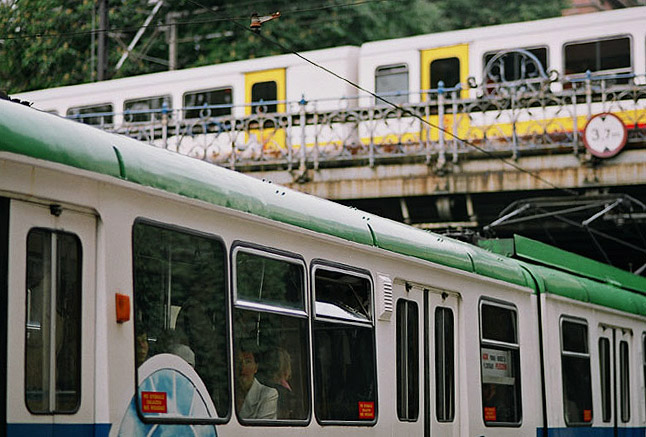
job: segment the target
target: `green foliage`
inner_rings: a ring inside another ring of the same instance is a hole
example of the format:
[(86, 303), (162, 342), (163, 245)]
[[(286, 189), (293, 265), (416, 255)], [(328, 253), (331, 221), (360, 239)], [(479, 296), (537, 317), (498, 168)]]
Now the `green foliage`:
[[(188, 0), (168, 1), (156, 16), (131, 55), (119, 71), (115, 71), (116, 63), (152, 9), (148, 0), (109, 0), (110, 37), (109, 42), (109, 77), (121, 77), (167, 70), (168, 51), (165, 22), (169, 12), (178, 13), (178, 67), (184, 68), (285, 53), (285, 49), (247, 30), (252, 12), (264, 15), (280, 10), (281, 17), (263, 25), (262, 35), (291, 49), (300, 51), (345, 45), (358, 45), (364, 42), (463, 28), (559, 16), (567, 0), (492, 0), (485, 2), (474, 0), (355, 0), (316, 0), (309, 2), (295, 2), (284, 0)], [(95, 10), (96, 0), (0, 0), (0, 88), (10, 93), (94, 81), (95, 77), (92, 60), (92, 21), (98, 29), (98, 15)], [(209, 7), (208, 12), (198, 5)]]

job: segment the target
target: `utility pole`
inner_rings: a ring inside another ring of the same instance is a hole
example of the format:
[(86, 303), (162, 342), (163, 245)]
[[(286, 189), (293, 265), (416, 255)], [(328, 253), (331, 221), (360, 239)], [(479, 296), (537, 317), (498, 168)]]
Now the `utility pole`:
[(100, 81), (107, 79), (108, 57), (108, 35), (107, 35), (109, 23), (108, 22), (108, 0), (98, 0), (99, 22), (97, 67), (97, 79)]
[(177, 52), (178, 44), (178, 36), (176, 20), (183, 14), (176, 12), (170, 12), (166, 14), (166, 22), (168, 25), (167, 41), (169, 48), (169, 70), (176, 70), (178, 62)]

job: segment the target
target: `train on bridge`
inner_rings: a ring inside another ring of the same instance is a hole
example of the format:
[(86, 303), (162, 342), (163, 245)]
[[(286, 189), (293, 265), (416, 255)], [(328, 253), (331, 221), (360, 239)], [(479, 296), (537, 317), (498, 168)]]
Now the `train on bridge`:
[(12, 102), (0, 101), (0, 435), (7, 436), (339, 436), (582, 436), (643, 435), (646, 430), (646, 279), (518, 236), (511, 245), (493, 240), (488, 250), (411, 227), (106, 132)]
[(378, 160), (416, 155), (440, 165), (475, 151), (473, 145), (491, 152), (514, 155), (543, 150), (585, 152), (582, 131), (589, 118), (598, 113), (615, 113), (628, 129), (628, 144), (642, 144), (645, 138), (646, 110), (646, 6), (590, 14), (430, 34), (306, 52), (303, 56), (370, 92), (360, 90), (295, 55), (289, 54), (25, 93), (15, 96), (33, 103), (35, 107), (212, 162), (234, 166), (259, 162), (316, 167), (331, 162), (359, 160), (374, 165)]

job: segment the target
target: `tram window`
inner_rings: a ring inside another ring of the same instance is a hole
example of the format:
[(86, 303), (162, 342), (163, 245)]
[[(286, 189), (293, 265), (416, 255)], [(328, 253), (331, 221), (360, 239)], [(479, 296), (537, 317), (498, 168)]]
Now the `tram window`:
[(303, 262), (298, 259), (239, 246), (234, 251), (235, 310), (234, 317), (235, 407), (240, 422), (251, 424), (277, 420), (305, 424), (309, 416), (309, 372), (308, 321), (305, 303), (305, 268)]
[[(183, 95), (183, 104), (184, 108), (183, 115), (185, 119), (196, 119), (209, 116), (215, 117), (231, 115), (232, 95), (232, 87), (214, 89), (189, 92)], [(212, 108), (205, 108), (205, 106), (217, 106)]]
[(162, 120), (162, 109), (166, 108), (169, 111), (167, 115), (171, 117), (172, 102), (170, 94), (169, 95), (161, 96), (138, 99), (124, 101), (124, 119), (128, 122), (148, 122), (154, 120)]
[(372, 292), (371, 281), (365, 276), (331, 268), (316, 267), (314, 271), (315, 317), (313, 324), (313, 339), (315, 410), (317, 418), (323, 424), (373, 425), (376, 421), (377, 415), (377, 398), (374, 329), (372, 314)]
[(437, 307), (435, 311), (435, 351), (436, 395), (436, 415), (438, 422), (449, 422), (453, 421), (454, 415), (454, 328), (453, 311), (449, 308)]
[[(401, 104), (408, 103), (409, 77), (408, 66), (404, 64), (377, 67), (375, 74), (375, 90), (376, 94), (395, 104)], [(375, 104), (383, 104), (383, 100), (375, 99)]]
[(592, 425), (592, 399), (590, 357), (588, 346), (588, 333), (587, 326), (584, 322), (568, 319), (561, 319), (561, 343), (562, 351), (561, 355), (563, 386), (564, 410), (566, 425), (571, 426), (579, 426)]
[(631, 42), (629, 37), (621, 37), (619, 38), (611, 38), (579, 43), (569, 43), (564, 45), (565, 67), (565, 74), (583, 76), (588, 70), (594, 73), (603, 73), (607, 74), (620, 73), (630, 73), (632, 64), (631, 59)]
[(621, 421), (625, 423), (630, 421), (630, 388), (629, 365), (629, 353), (628, 342), (622, 340), (619, 345), (620, 366), (620, 403)]
[(452, 57), (450, 58), (438, 59), (431, 62), (430, 67), (430, 83), (431, 89), (437, 89), (441, 80), (444, 84), (444, 88), (451, 88), (460, 83), (460, 60), (456, 57)]
[(520, 369), (519, 347), (517, 335), (517, 314), (514, 307), (493, 302), (482, 301), (480, 307), (481, 338), (480, 343), (482, 382), (482, 396), (484, 421), (486, 426), (506, 425), (511, 426), (519, 426), (522, 417)]
[[(135, 359), (139, 374), (150, 359), (156, 364), (169, 362), (169, 354), (176, 356), (171, 358), (183, 365), (193, 367), (207, 391), (202, 393), (200, 386), (193, 381), (185, 381), (174, 374), (154, 373), (138, 387), (138, 404), (141, 415), (150, 418), (176, 419), (185, 422), (193, 419), (226, 418), (229, 414), (229, 392), (226, 295), (227, 270), (224, 245), (218, 239), (189, 231), (165, 227), (137, 220), (133, 228), (134, 294), (135, 326)], [(167, 403), (167, 416), (145, 407), (144, 394), (151, 391), (165, 391), (164, 399), (180, 399), (173, 390), (182, 387), (193, 387), (186, 393), (188, 397), (201, 400), (193, 405), (180, 405), (180, 401)], [(174, 388), (163, 389), (166, 384)]]
[[(518, 51), (509, 51), (502, 54), (489, 66), (490, 61), (500, 52), (489, 52), (484, 55), (484, 64), (490, 75), (487, 79), (496, 82), (506, 82), (524, 79), (536, 78), (540, 76), (540, 72), (534, 60), (524, 55)], [(534, 55), (545, 73), (547, 70), (547, 48), (543, 47), (538, 48), (522, 49)]]
[(75, 235), (41, 229), (32, 229), (27, 236), (26, 308), (25, 346), (25, 399), (27, 407), (32, 413), (73, 413), (78, 409), (81, 393), (81, 277), (82, 254), (80, 241)]
[[(251, 90), (251, 95), (252, 103), (256, 103), (251, 108), (252, 115), (258, 112), (269, 113), (275, 113), (277, 110), (277, 87), (277, 83), (274, 81), (267, 81), (263, 82), (258, 82), (253, 84)], [(258, 105), (261, 102), (274, 102), (274, 103)]]
[(112, 104), (102, 104), (91, 106), (75, 107), (67, 109), (67, 117), (85, 124), (94, 125), (111, 125), (113, 122), (113, 112), (114, 112)]
[(402, 299), (397, 302), (396, 324), (397, 328), (396, 336), (397, 382), (397, 410), (399, 420), (412, 422), (418, 420), (419, 408), (419, 325), (418, 305), (414, 302)]
[(610, 422), (612, 413), (611, 406), (611, 385), (612, 381), (611, 376), (611, 363), (610, 342), (608, 338), (602, 337), (599, 340), (600, 379), (602, 410), (602, 420), (605, 422)]

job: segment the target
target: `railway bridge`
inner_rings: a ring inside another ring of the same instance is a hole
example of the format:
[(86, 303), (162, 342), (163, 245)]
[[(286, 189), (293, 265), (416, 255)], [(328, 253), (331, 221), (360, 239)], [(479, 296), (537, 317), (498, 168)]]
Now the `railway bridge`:
[(363, 96), (343, 102), (337, 111), (318, 111), (316, 101), (285, 102), (286, 113), (272, 113), (266, 110), (277, 102), (257, 102), (252, 115), (241, 119), (211, 116), (211, 108), (205, 107), (199, 119), (183, 120), (168, 110), (146, 123), (127, 122), (111, 130), (280, 184), (412, 225), (462, 238), (505, 237), (518, 233), (640, 273), (646, 274), (646, 77), (632, 75), (584, 78), (565, 82), (544, 73), (538, 77), (511, 82), (471, 84), (472, 90), (460, 88), (424, 90), (414, 104), (398, 105), (381, 104), (390, 96)]

